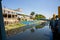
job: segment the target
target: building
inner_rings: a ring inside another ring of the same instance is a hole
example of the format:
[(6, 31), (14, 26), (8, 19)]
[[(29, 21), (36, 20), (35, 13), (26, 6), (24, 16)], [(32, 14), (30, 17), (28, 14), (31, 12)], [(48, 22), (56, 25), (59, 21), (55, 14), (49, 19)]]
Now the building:
[(60, 20), (60, 5), (58, 8), (58, 17)]
[(32, 21), (34, 20), (30, 18), (30, 16), (22, 14), (20, 10), (21, 9), (15, 10), (6, 8), (2, 8), (4, 20), (5, 25), (6, 25), (19, 22), (22, 21)]
[(17, 11), (10, 9), (6, 8), (2, 8), (3, 13), (2, 11), (4, 19), (4, 21), (5, 25), (18, 22), (17, 17), (16, 11), (17, 13)]
[(30, 18), (30, 16), (22, 14), (17, 14), (19, 21), (32, 21), (34, 20)]

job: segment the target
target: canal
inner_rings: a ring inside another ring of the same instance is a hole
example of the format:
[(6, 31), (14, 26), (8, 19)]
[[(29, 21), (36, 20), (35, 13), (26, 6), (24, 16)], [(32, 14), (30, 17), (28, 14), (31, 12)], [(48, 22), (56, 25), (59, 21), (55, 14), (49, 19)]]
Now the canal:
[[(52, 38), (51, 29), (49, 27), (49, 23), (47, 22), (45, 23), (44, 23), (40, 25), (33, 25), (29, 26), (29, 25), (23, 28), (24, 30), (24, 31), (12, 36), (8, 37), (7, 40), (51, 40)], [(26, 30), (25, 31), (25, 29), (26, 29)]]

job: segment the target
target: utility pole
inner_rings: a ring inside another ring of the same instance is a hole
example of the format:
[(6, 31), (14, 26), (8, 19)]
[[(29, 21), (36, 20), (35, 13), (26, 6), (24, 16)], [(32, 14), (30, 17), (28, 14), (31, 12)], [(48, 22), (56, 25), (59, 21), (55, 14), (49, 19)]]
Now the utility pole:
[(3, 0), (0, 0), (0, 40), (6, 40), (6, 36), (4, 24), (3, 17), (2, 10), (2, 6), (1, 1)]

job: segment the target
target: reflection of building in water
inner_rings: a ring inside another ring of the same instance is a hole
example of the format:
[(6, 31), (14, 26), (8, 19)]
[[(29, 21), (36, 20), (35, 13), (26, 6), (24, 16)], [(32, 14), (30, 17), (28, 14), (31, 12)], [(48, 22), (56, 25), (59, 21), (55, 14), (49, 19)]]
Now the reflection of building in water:
[(14, 23), (18, 22), (17, 17), (16, 11), (11, 9), (6, 8), (2, 8), (3, 12), (4, 21), (5, 25), (8, 24)]

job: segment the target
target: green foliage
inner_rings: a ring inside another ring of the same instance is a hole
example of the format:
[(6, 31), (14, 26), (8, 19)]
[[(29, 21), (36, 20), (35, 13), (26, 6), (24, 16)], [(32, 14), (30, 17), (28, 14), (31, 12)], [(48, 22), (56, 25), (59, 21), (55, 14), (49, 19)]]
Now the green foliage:
[(7, 31), (8, 30), (19, 28), (25, 26), (25, 24), (17, 23), (13, 23), (15, 24), (10, 24), (5, 26), (5, 30)]
[(31, 12), (30, 16), (31, 14), (32, 16), (30, 18), (35, 20), (36, 18), (38, 20), (43, 18), (43, 19), (47, 18), (43, 15), (41, 14), (36, 14), (34, 19), (33, 16), (35, 13), (36, 12)]
[(45, 26), (39, 25), (38, 25), (35, 27), (36, 29), (41, 28)]
[(36, 31), (32, 28), (31, 31), (32, 32)]
[(30, 16), (31, 15), (34, 15), (35, 13), (36, 12), (31, 12)]
[(39, 19), (44, 18), (45, 20), (46, 17), (45, 16), (40, 14), (36, 14), (35, 17), (35, 19)]

